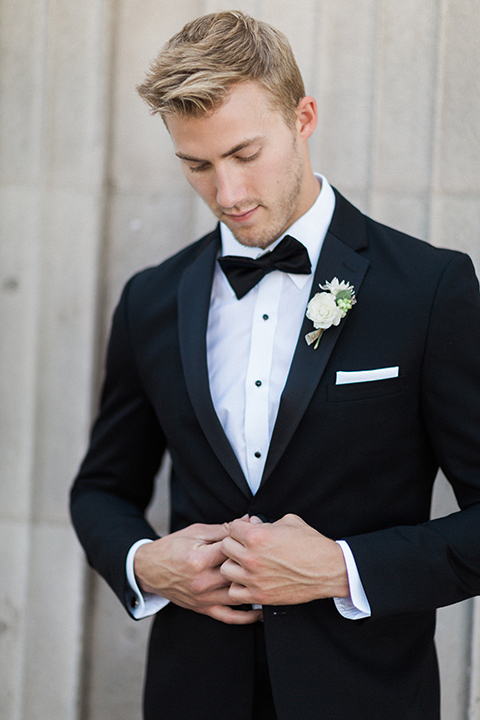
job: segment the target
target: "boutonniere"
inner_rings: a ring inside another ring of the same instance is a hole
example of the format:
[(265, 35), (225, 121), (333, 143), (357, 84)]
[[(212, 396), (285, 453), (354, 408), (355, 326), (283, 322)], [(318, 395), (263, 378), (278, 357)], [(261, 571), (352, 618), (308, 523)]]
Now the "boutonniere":
[(333, 325), (338, 326), (341, 320), (356, 302), (354, 290), (354, 287), (347, 282), (343, 281), (339, 282), (336, 277), (330, 282), (318, 286), (326, 292), (318, 293), (310, 300), (307, 306), (306, 315), (308, 319), (312, 320), (315, 330), (307, 334), (305, 338), (308, 345), (315, 343), (314, 349), (317, 349), (323, 331)]

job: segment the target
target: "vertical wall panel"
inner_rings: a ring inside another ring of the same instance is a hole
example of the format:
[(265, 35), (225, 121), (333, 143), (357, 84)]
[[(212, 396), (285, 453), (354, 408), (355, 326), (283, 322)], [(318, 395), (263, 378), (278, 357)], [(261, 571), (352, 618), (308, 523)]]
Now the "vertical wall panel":
[(441, 56), (439, 106), (435, 184), (436, 190), (446, 193), (466, 193), (480, 195), (480, 122), (480, 45), (478, 41), (480, 29), (480, 4), (475, 0), (464, 0), (460, 3), (453, 0), (442, 0), (443, 16)]
[(372, 181), (373, 185), (393, 193), (410, 192), (424, 197), (430, 182), (432, 146), (432, 128), (435, 98), (435, 82), (437, 45), (438, 3), (434, 0), (407, 0), (400, 5), (383, 0), (381, 8), (378, 30), (378, 64), (375, 112), (376, 119)]
[(24, 695), (24, 650), (30, 534), (31, 473), (34, 438), (35, 401), (34, 397), (37, 325), (37, 229), (41, 205), (37, 190), (40, 162), (41, 111), (43, 94), (43, 44), (45, 29), (44, 2), (19, 2), (14, 4), (1, 0), (0, 5), (0, 88), (2, 99), (0, 110), (0, 413), (0, 574), (2, 581), (0, 588), (0, 720), (21, 720)]
[(288, 37), (303, 77), (306, 88), (307, 94), (313, 94), (310, 87), (313, 83), (317, 45), (316, 30), (316, 21), (319, 8), (321, 3), (317, 0), (303, 0), (301, 8), (288, 0), (260, 0), (257, 18), (272, 24), (284, 33)]
[(2, 588), (0, 598), (1, 701), (0, 718), (7, 720), (75, 720), (80, 671), (84, 563), (66, 511), (68, 485), (85, 443), (90, 416), (96, 309), (98, 250), (103, 211), (104, 93), (109, 24), (104, 0), (88, 0), (76, 5), (63, 0), (28, 2), (1, 3), (2, 28), (1, 33), (2, 59), (0, 74), (3, 99), (0, 144), (1, 159), (0, 222), (1, 382), (2, 499), (0, 513)]
[(38, 280), (35, 409), (35, 441), (32, 468), (32, 516), (27, 595), (28, 612), (24, 644), (22, 720), (56, 719), (73, 720), (76, 716), (80, 677), (83, 561), (66, 512), (68, 487), (84, 446), (90, 421), (91, 393), (96, 327), (96, 300), (99, 245), (102, 224), (105, 133), (105, 97), (108, 33), (108, 6), (101, 0), (89, 0), (77, 5), (57, 0), (48, 5), (42, 144), (43, 148), (40, 191), (42, 210), (37, 233), (41, 248), (36, 270)]
[(25, 601), (26, 571), (30, 535), (28, 524), (2, 518), (0, 524), (0, 568), (2, 583), (0, 594), (0, 720), (22, 720), (21, 707), (25, 689), (22, 682), (23, 658), (22, 650), (27, 606)]
[(471, 654), (469, 666), (470, 685), (469, 702), (469, 712), (468, 716), (469, 720), (480, 720), (480, 598), (476, 597), (473, 601), (473, 619), (471, 637)]
[(435, 81), (437, 57), (437, 45), (438, 3), (434, 0), (407, 0), (400, 4), (383, 0), (380, 5), (377, 60), (378, 64), (373, 133), (370, 213), (381, 221), (387, 221), (402, 230), (424, 238), (428, 231), (428, 205), (432, 160), (433, 138), (432, 131), (436, 95)]
[(0, 178), (2, 183), (23, 184), (38, 178), (40, 170), (41, 147), (39, 141), (42, 130), (42, 121), (41, 112), (43, 103), (44, 79), (44, 47), (47, 19), (46, 7), (48, 0), (19, 0), (14, 3), (7, 0), (0, 0), (0, 46), (1, 50), (0, 89), (1, 96), (0, 111)]
[(360, 203), (362, 209), (366, 209), (370, 170), (370, 149), (372, 126), (372, 107), (375, 93), (377, 0), (365, 0), (361, 3), (351, 0), (323, 0), (316, 14), (316, 62), (311, 92), (317, 99), (319, 111), (319, 123), (311, 144), (314, 167), (322, 173), (354, 202)]
[(436, 244), (457, 248), (471, 254), (479, 272), (480, 266), (480, 50), (477, 38), (480, 31), (480, 7), (474, 0), (461, 3), (443, 0), (442, 5), (441, 43), (439, 60), (437, 114), (431, 209), (431, 239)]
[(189, 229), (193, 194), (186, 185), (178, 160), (174, 157), (171, 140), (159, 116), (151, 116), (148, 108), (135, 91), (136, 85), (142, 82), (150, 63), (167, 40), (189, 20), (203, 12), (200, 2), (179, 3), (172, 5), (162, 0), (121, 0), (116, 21), (115, 54), (115, 71), (112, 77), (112, 112), (110, 174), (110, 195), (105, 264), (106, 272), (107, 307), (105, 314), (107, 325), (111, 310), (126, 279), (139, 268), (157, 263), (190, 241)]

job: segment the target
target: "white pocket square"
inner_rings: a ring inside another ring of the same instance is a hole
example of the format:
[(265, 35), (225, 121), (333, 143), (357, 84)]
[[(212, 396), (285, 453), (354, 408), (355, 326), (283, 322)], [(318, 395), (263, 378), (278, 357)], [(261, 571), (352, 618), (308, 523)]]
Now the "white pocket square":
[(381, 368), (369, 370), (357, 371), (337, 371), (336, 376), (336, 385), (364, 382), (367, 382), (391, 378), (399, 377), (399, 366), (395, 366), (393, 367)]

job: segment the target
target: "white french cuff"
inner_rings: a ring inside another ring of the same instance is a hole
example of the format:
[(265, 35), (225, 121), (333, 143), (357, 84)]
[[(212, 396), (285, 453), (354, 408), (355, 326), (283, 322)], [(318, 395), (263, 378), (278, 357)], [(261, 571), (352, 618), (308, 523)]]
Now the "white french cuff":
[(169, 600), (153, 593), (142, 593), (136, 581), (134, 570), (134, 560), (135, 554), (139, 547), (145, 544), (153, 542), (151, 539), (141, 539), (134, 544), (130, 549), (126, 561), (126, 574), (129, 585), (136, 595), (137, 603), (135, 607), (131, 608), (132, 615), (135, 619), (139, 619), (150, 616), (158, 612), (170, 602)]
[(341, 548), (345, 559), (350, 590), (350, 597), (344, 598), (334, 598), (335, 605), (339, 613), (347, 619), (356, 620), (365, 618), (371, 616), (371, 609), (361, 581), (357, 566), (352, 552), (347, 542), (343, 540), (337, 541)]
[(336, 376), (336, 385), (364, 382), (374, 381), (378, 380), (398, 377), (399, 373), (399, 366), (395, 366), (391, 367), (381, 368), (371, 370), (355, 371), (337, 371)]

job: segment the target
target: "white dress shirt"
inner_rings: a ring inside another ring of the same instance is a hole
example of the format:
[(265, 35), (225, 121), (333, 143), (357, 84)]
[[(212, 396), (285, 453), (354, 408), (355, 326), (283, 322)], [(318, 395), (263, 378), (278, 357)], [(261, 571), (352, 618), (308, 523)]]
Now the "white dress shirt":
[[(256, 258), (274, 249), (286, 234), (292, 235), (307, 248), (313, 272), (307, 275), (288, 274), (278, 271), (270, 272), (239, 301), (217, 262), (214, 274), (207, 330), (207, 360), (211, 396), (217, 415), (254, 495), (258, 489), (263, 472), (283, 389), (285, 385), (312, 288), (313, 275), (335, 206), (335, 194), (324, 177), (317, 175), (322, 188), (314, 205), (266, 250), (245, 246), (239, 243), (227, 227), (221, 223), (222, 254)], [(346, 562), (351, 594), (349, 598), (334, 598), (337, 608), (344, 617), (356, 619), (370, 615), (370, 610), (350, 548), (344, 541), (339, 541)], [(166, 604), (166, 600), (155, 595), (140, 593), (133, 573), (133, 559), (136, 549), (146, 540), (141, 540), (131, 548), (127, 561), (127, 577), (139, 600), (133, 615), (138, 618), (154, 613)]]

